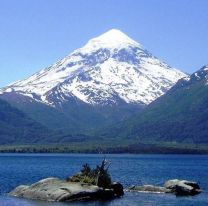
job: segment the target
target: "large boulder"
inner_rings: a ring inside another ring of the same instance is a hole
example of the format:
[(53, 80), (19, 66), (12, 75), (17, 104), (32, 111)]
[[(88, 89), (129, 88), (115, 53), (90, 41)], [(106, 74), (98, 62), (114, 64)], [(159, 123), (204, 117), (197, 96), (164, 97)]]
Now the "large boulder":
[(169, 189), (174, 193), (177, 195), (181, 196), (184, 195), (192, 195), (190, 196), (198, 194), (202, 191), (201, 190), (198, 184), (198, 183), (185, 180), (172, 179), (174, 180), (169, 180), (164, 184), (165, 188)]
[(123, 185), (118, 182), (113, 182), (111, 185), (111, 189), (113, 189), (114, 193), (117, 197), (123, 196), (124, 194), (124, 190)]
[(20, 197), (31, 199), (35, 199), (49, 201), (66, 201), (81, 200), (85, 199), (89, 200), (96, 199), (110, 199), (116, 197), (121, 196), (121, 193), (118, 186), (114, 185), (115, 187), (112, 189), (107, 189), (99, 188), (98, 186), (87, 184), (76, 182), (71, 182), (63, 180), (61, 180), (57, 178), (47, 178), (29, 186), (23, 185), (19, 186), (9, 193), (11, 196)]
[(144, 192), (155, 193), (169, 193), (172, 191), (168, 189), (167, 188), (158, 186), (150, 185), (143, 185), (141, 186), (132, 186), (129, 188), (127, 189), (130, 191)]

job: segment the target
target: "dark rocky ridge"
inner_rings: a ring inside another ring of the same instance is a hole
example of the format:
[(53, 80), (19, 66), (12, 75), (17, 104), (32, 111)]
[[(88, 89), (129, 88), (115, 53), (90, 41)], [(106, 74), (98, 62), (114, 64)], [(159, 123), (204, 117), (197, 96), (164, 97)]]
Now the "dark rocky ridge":
[(176, 143), (181, 144), (187, 144), (187, 148), (192, 145), (208, 145), (208, 108), (208, 66), (205, 66), (191, 75), (190, 78), (185, 78), (180, 80), (165, 94), (147, 106), (142, 112), (127, 120), (111, 126), (100, 132), (100, 134), (103, 138), (116, 137), (123, 139), (128, 139), (135, 140), (135, 142), (148, 144), (161, 143), (165, 143), (172, 144)]

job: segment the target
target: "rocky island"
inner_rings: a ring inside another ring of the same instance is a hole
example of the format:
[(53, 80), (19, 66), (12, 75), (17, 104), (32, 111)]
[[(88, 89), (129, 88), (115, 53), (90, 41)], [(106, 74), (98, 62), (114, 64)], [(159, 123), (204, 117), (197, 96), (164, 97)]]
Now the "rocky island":
[[(120, 197), (124, 195), (123, 187), (120, 183), (116, 182), (112, 182), (111, 176), (108, 171), (109, 166), (109, 162), (104, 159), (99, 167), (99, 164), (95, 169), (91, 169), (91, 168), (88, 164), (84, 164), (80, 172), (63, 180), (56, 178), (52, 177), (41, 180), (33, 184), (29, 185), (21, 185), (17, 187), (8, 194), (12, 196), (33, 199), (48, 201), (69, 201), (92, 200), (107, 200)], [(172, 179), (165, 182), (164, 186), (145, 185), (139, 186), (131, 186), (126, 191), (133, 192), (163, 193), (170, 193), (174, 194), (178, 196), (192, 196), (200, 193), (201, 190), (198, 183), (185, 180)]]
[(41, 180), (31, 185), (21, 185), (17, 187), (8, 194), (12, 196), (33, 199), (48, 201), (67, 201), (90, 200), (106, 200), (115, 198), (120, 197), (124, 194), (123, 190), (123, 186), (119, 183), (110, 181), (112, 180), (108, 172), (108, 166), (109, 168), (108, 162), (104, 159), (101, 164), (101, 166), (97, 166), (95, 169), (91, 169), (88, 164), (83, 165), (82, 170), (77, 174), (64, 180), (52, 177)]

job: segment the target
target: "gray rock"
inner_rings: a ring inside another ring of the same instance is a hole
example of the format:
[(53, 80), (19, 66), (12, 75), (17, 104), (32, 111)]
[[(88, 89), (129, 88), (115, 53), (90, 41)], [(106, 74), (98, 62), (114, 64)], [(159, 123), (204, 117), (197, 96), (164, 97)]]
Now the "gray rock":
[(127, 190), (132, 191), (142, 192), (157, 193), (170, 193), (171, 191), (171, 190), (164, 187), (162, 187), (151, 185), (145, 185), (141, 186), (132, 186)]
[(160, 193), (172, 193), (179, 196), (186, 195), (194, 195), (198, 194), (202, 191), (199, 186), (198, 183), (185, 180), (181, 180), (175, 179), (173, 180), (169, 180), (165, 183), (164, 187), (161, 187), (152, 185), (134, 186), (133, 186), (127, 189), (130, 191), (145, 192)]
[(69, 182), (55, 178), (47, 178), (29, 186), (23, 185), (19, 186), (9, 193), (11, 196), (20, 197), (31, 199), (35, 199), (49, 201), (70, 201), (74, 200), (93, 199), (106, 199), (113, 198), (117, 196), (118, 196), (114, 191), (113, 189), (103, 189), (93, 185), (85, 184), (81, 183)]
[(169, 189), (174, 193), (177, 195), (195, 195), (200, 193), (201, 191), (200, 187), (199, 187), (198, 183), (185, 180), (172, 179), (174, 180), (169, 180), (164, 184), (165, 188)]

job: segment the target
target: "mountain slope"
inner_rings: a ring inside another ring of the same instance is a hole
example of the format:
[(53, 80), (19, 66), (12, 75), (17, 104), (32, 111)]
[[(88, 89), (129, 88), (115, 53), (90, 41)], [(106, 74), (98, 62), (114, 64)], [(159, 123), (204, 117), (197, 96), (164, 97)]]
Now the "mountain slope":
[(190, 76), (190, 78), (186, 78), (179, 80), (177, 84), (164, 95), (151, 104), (139, 115), (126, 121), (121, 123), (116, 126), (111, 128), (108, 132), (102, 132), (102, 136), (108, 137), (114, 135), (118, 137), (133, 139), (138, 142), (155, 143), (164, 142), (198, 144), (208, 144), (208, 73), (208, 66), (205, 66)]
[[(123, 120), (140, 110), (144, 107), (163, 94), (175, 84), (177, 80), (187, 75), (167, 65), (159, 60), (146, 50), (138, 43), (133, 40), (120, 31), (113, 29), (96, 38), (92, 39), (83, 47), (76, 50), (60, 61), (22, 81), (19, 81), (5, 88), (0, 91), (0, 98), (4, 99), (25, 112), (38, 121), (47, 126), (58, 125), (63, 121), (64, 128), (77, 129), (92, 129), (99, 126), (108, 125), (119, 120)], [(37, 104), (39, 109), (38, 113), (43, 114), (37, 117), (37, 112), (36, 108)], [(52, 118), (57, 113), (57, 119)], [(23, 103), (28, 106), (23, 107)]]
[(22, 112), (11, 106), (6, 102), (2, 100), (0, 100), (0, 144), (9, 144), (14, 143), (19, 144), (24, 143), (34, 143), (44, 141), (44, 139), (48, 137), (48, 134), (49, 130), (48, 130), (41, 125), (39, 123), (35, 122)]

